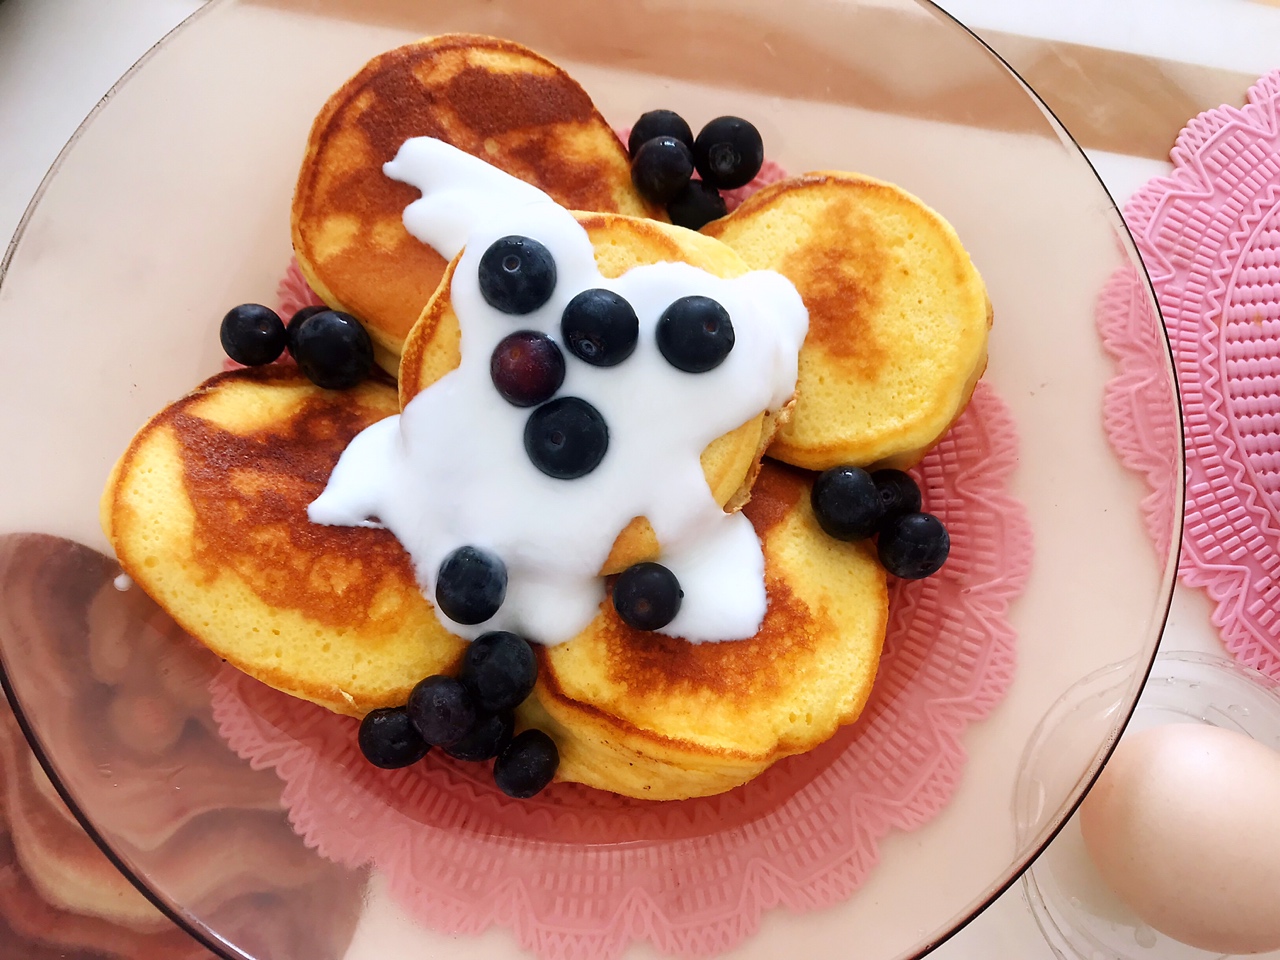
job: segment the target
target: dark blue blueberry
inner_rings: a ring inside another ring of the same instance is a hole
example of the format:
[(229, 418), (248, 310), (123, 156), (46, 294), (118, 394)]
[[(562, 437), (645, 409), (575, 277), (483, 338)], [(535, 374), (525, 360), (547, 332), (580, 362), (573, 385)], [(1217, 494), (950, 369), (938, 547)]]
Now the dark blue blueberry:
[(532, 691), (536, 681), (538, 669), (536, 656), (527, 641), (513, 633), (502, 631), (494, 631), (482, 635), (469, 644), (463, 658), (458, 680), (469, 689), (481, 711), (496, 712), (510, 710), (520, 705)]
[(300, 309), (293, 314), (286, 325), (287, 342), (286, 346), (290, 353), (294, 353), (294, 340), (297, 330), (303, 322), (310, 317), (330, 309), (324, 305), (312, 305)]
[(638, 342), (638, 318), (630, 303), (620, 295), (602, 288), (593, 288), (576, 295), (569, 303), (562, 314), (561, 327), (562, 337), (569, 350), (580, 359), (591, 365), (607, 367), (619, 364), (632, 354)]
[(685, 372), (700, 373), (709, 371), (720, 365), (732, 350), (735, 342), (734, 329), (728, 312), (720, 303), (708, 297), (695, 295), (678, 299), (667, 308), (660, 317), (656, 331), (657, 346), (664, 357), (672, 366)]
[(490, 366), (491, 378), (499, 394), (510, 403), (519, 407), (535, 406), (551, 398), (563, 383), (565, 372), (565, 361), (560, 348), (547, 335), (533, 331), (518, 331), (507, 336), (496, 346), (491, 356)]
[(660, 136), (668, 136), (680, 141), (692, 151), (694, 144), (694, 137), (689, 124), (676, 112), (664, 109), (658, 109), (644, 113), (631, 129), (628, 139), (628, 148), (629, 156), (634, 157), (641, 146), (647, 141)]
[(683, 593), (678, 580), (669, 569), (655, 562), (642, 562), (629, 567), (618, 576), (613, 587), (612, 601), (619, 617), (628, 625), (638, 630), (653, 631), (665, 626), (674, 618), (680, 609)]
[(514, 715), (510, 710), (495, 714), (485, 713), (479, 714), (472, 728), (458, 741), (444, 748), (446, 753), (455, 759), (475, 762), (487, 760), (497, 756), (511, 742), (514, 728)]
[(279, 357), (285, 348), (287, 336), (285, 328), (279, 316), (269, 308), (260, 304), (248, 303), (233, 307), (222, 319), (220, 330), (221, 345), (228, 356), (236, 362), (248, 366), (257, 366), (271, 363)]
[(325, 389), (344, 389), (356, 386), (368, 378), (374, 363), (372, 343), (368, 334), (361, 324), (349, 314), (331, 310), (323, 310), (303, 319), (296, 328), (292, 340), (292, 351), (300, 369), (312, 382)]
[(457, 623), (469, 625), (481, 623), (491, 618), (502, 605), (507, 587), (507, 571), (500, 558), (471, 546), (463, 546), (450, 553), (442, 563), (438, 574), (435, 593), (437, 606), (450, 619)]
[(521, 799), (532, 797), (548, 785), (553, 779), (559, 763), (558, 749), (550, 736), (540, 730), (528, 729), (514, 737), (510, 743), (499, 755), (494, 766), (494, 780), (501, 791), (511, 797)]
[(842, 466), (826, 470), (816, 478), (811, 493), (811, 504), (818, 523), (829, 536), (843, 541), (857, 541), (873, 536), (884, 518), (884, 506), (879, 492), (871, 475), (859, 467)]
[(689, 181), (694, 168), (693, 158), (689, 146), (672, 136), (658, 136), (643, 142), (631, 161), (631, 175), (633, 183), (642, 197), (654, 203), (665, 204), (674, 197)]
[(508, 236), (495, 241), (481, 257), (478, 273), (480, 291), (487, 303), (501, 312), (519, 315), (530, 313), (545, 304), (554, 291), (557, 278), (556, 264), (549, 250), (535, 239), (519, 236)]
[(543, 473), (556, 479), (575, 479), (586, 475), (597, 467), (607, 453), (609, 437), (608, 427), (600, 413), (587, 401), (574, 397), (562, 397), (546, 403), (531, 414), (524, 429), (524, 445), (530, 460)]
[(726, 216), (726, 204), (719, 191), (704, 180), (691, 180), (667, 205), (667, 213), (672, 223), (690, 230), (699, 230), (707, 223)]
[(371, 764), (384, 769), (392, 769), (408, 766), (422, 759), (430, 749), (411, 722), (406, 708), (402, 707), (375, 709), (365, 716), (360, 725), (358, 736), (358, 744), (363, 755)]
[(699, 133), (695, 141), (693, 153), (697, 170), (704, 181), (719, 189), (734, 189), (748, 184), (760, 171), (764, 157), (762, 138), (758, 130), (748, 121), (732, 116), (723, 116), (710, 121)]
[(878, 539), (878, 553), (881, 563), (890, 574), (903, 579), (920, 579), (930, 576), (942, 567), (949, 555), (950, 539), (944, 525), (938, 518), (930, 514), (917, 512), (900, 515), (887, 521), (881, 528)]
[(883, 469), (872, 472), (871, 478), (875, 485), (884, 508), (884, 519), (888, 519), (902, 514), (919, 512), (923, 504), (920, 489), (912, 477), (903, 471), (892, 469)]
[(477, 711), (469, 693), (455, 678), (438, 675), (421, 680), (411, 691), (406, 710), (412, 725), (426, 743), (437, 746), (448, 746), (458, 742), (471, 731), (476, 721)]

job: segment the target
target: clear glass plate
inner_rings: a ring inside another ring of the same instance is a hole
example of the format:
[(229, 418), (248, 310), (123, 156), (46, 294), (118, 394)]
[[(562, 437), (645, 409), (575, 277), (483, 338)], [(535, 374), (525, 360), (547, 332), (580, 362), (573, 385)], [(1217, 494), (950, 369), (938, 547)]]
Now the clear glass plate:
[[(1018, 672), (1004, 703), (966, 733), (967, 773), (948, 807), (920, 830), (885, 837), (871, 879), (848, 901), (814, 914), (775, 909), (733, 955), (845, 957), (852, 943), (863, 960), (918, 956), (955, 931), (1016, 878), (1075, 808), (1128, 718), (1154, 655), (1172, 591), (1177, 548), (1158, 556), (1142, 525), (1143, 483), (1121, 467), (1103, 432), (1103, 390), (1115, 371), (1094, 328), (1095, 300), (1115, 269), (1141, 265), (1114, 205), (1076, 145), (1019, 79), (971, 34), (931, 6), (906, 0), (593, 4), (585, 0), (467, 4), (427, 0), (214, 0), (149, 53), (87, 120), (46, 179), (6, 257), (0, 288), (0, 355), (6, 357), (0, 439), (8, 461), (0, 531), (50, 535), (5, 539), (0, 554), (0, 651), (6, 683), (37, 753), (77, 815), (141, 889), (186, 927), (226, 956), (265, 960), (381, 956), (392, 948), (443, 957), (519, 955), (505, 930), (462, 939), (377, 918), (386, 908), (365, 873), (325, 865), (293, 835), (279, 809), (279, 783), (215, 752), (206, 703), (190, 701), (216, 663), (142, 642), (123, 655), (135, 694), (183, 704), (179, 735), (201, 745), (180, 763), (146, 763), (149, 742), (126, 744), (100, 676), (123, 667), (88, 642), (93, 597), (110, 575), (96, 504), (112, 463), (145, 419), (220, 367), (216, 325), (227, 303), (269, 301), (289, 254), (289, 203), (303, 144), (319, 105), (371, 55), (421, 35), (459, 29), (512, 37), (563, 63), (611, 121), (622, 124), (659, 103), (699, 118), (734, 112), (760, 125), (771, 156), (790, 170), (851, 169), (896, 181), (950, 218), (986, 279), (996, 313), (987, 377), (1016, 416), (1023, 452), (1012, 490), (1028, 506), (1037, 548), (1030, 581), (1009, 616), (1019, 633)], [(1037, 830), (1019, 835), (1013, 802), (1019, 762), (1047, 708), (1078, 680), (1118, 663), (1119, 709), (1078, 736), (1046, 779)], [(204, 865), (161, 855), (167, 838), (193, 831), (223, 830), (229, 847), (259, 859), (212, 894), (193, 881)], [(1151, 372), (1176, 406), (1170, 364)], [(1182, 473), (1180, 441), (1166, 452)]]

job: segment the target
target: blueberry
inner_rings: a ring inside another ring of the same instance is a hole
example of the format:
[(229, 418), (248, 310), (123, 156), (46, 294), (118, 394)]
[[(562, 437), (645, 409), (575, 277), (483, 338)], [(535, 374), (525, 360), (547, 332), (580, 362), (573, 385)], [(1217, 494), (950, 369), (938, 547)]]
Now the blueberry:
[(625, 360), (633, 353), (638, 341), (638, 317), (629, 302), (615, 292), (594, 287), (576, 295), (565, 308), (561, 321), (562, 336), (569, 350), (580, 359), (591, 365), (605, 367), (614, 366)]
[(280, 356), (286, 346), (286, 330), (279, 316), (269, 308), (260, 304), (248, 303), (233, 307), (222, 319), (220, 331), (221, 345), (229, 357), (236, 362), (248, 366), (257, 366), (271, 363)]
[(495, 783), (503, 793), (513, 798), (524, 799), (534, 796), (552, 781), (559, 763), (559, 753), (554, 741), (542, 730), (528, 729), (516, 736), (499, 755), (494, 766)]
[(559, 347), (546, 335), (532, 331), (518, 331), (507, 336), (496, 346), (491, 356), (490, 367), (491, 378), (499, 394), (510, 403), (519, 407), (535, 406), (551, 398), (563, 383), (565, 372), (564, 357)]
[(881, 563), (890, 574), (905, 579), (920, 579), (930, 576), (941, 568), (948, 557), (950, 545), (949, 535), (941, 521), (931, 514), (918, 512), (904, 514), (891, 519), (882, 526), (878, 540), (878, 552)]
[(446, 753), (453, 758), (466, 761), (484, 761), (497, 756), (511, 742), (514, 726), (514, 715), (510, 710), (495, 714), (479, 713), (472, 727), (460, 740), (444, 748)]
[(413, 726), (426, 743), (436, 746), (449, 746), (461, 740), (473, 727), (476, 721), (477, 711), (469, 693), (456, 679), (437, 674), (420, 681), (411, 691), (406, 709)]
[(372, 370), (374, 361), (372, 344), (368, 333), (356, 319), (348, 314), (331, 310), (323, 310), (306, 318), (298, 324), (293, 335), (292, 351), (300, 369), (312, 382), (325, 389), (343, 389), (356, 386), (367, 378)]
[(849, 466), (840, 466), (823, 471), (815, 480), (811, 493), (811, 504), (818, 523), (829, 536), (844, 541), (862, 540), (873, 536), (884, 517), (883, 501), (871, 475), (861, 468)]
[(634, 157), (640, 147), (647, 141), (660, 136), (671, 137), (683, 143), (692, 151), (694, 144), (693, 133), (688, 123), (678, 114), (671, 110), (659, 109), (646, 112), (640, 117), (630, 131), (628, 142), (629, 156)]
[(612, 598), (615, 609), (622, 620), (634, 629), (648, 631), (656, 630), (670, 623), (680, 609), (683, 593), (678, 580), (668, 568), (653, 562), (642, 562), (629, 567), (619, 575), (614, 585)]
[(693, 230), (698, 230), (707, 223), (726, 216), (726, 204), (718, 190), (705, 181), (699, 180), (691, 180), (667, 205), (668, 216), (673, 224)]
[(555, 261), (548, 249), (536, 240), (520, 236), (508, 236), (495, 241), (481, 257), (478, 273), (480, 291), (487, 303), (499, 311), (509, 314), (528, 314), (545, 304), (555, 289), (557, 274)]
[(642, 197), (654, 203), (664, 204), (673, 198), (689, 181), (694, 168), (693, 158), (689, 146), (672, 136), (658, 136), (644, 142), (635, 153), (631, 163), (631, 175), (633, 183)]
[(720, 365), (732, 350), (735, 340), (734, 329), (728, 312), (719, 302), (707, 297), (695, 295), (681, 298), (672, 303), (659, 318), (656, 333), (657, 345), (664, 358), (673, 366), (685, 372), (696, 373), (706, 372)]
[(469, 690), (481, 710), (495, 712), (514, 709), (532, 692), (537, 678), (537, 659), (529, 643), (515, 634), (503, 631), (494, 631), (482, 635), (470, 643), (463, 658), (459, 679)]
[(607, 453), (609, 437), (608, 428), (601, 414), (587, 401), (575, 397), (562, 397), (544, 404), (530, 415), (524, 431), (524, 445), (531, 462), (543, 473), (556, 479), (575, 479), (586, 475), (597, 467)]
[(372, 764), (385, 770), (408, 766), (422, 759), (430, 749), (430, 744), (426, 743), (411, 722), (406, 708), (402, 707), (375, 709), (364, 717), (359, 727), (358, 744), (363, 755)]
[(905, 513), (912, 513), (921, 511), (922, 501), (920, 489), (912, 477), (903, 471), (892, 469), (883, 469), (872, 472), (871, 478), (875, 485), (884, 508), (884, 520)]
[(298, 329), (303, 322), (310, 317), (330, 309), (329, 307), (322, 305), (313, 305), (301, 308), (293, 314), (286, 325), (286, 346), (292, 355), (295, 351), (294, 340)]
[(764, 157), (762, 138), (757, 129), (748, 121), (732, 116), (723, 116), (710, 121), (699, 133), (695, 141), (693, 153), (697, 169), (703, 180), (720, 189), (733, 189), (746, 185), (760, 172)]
[(507, 583), (507, 571), (502, 561), (493, 555), (470, 546), (463, 546), (451, 552), (441, 564), (436, 585), (436, 603), (440, 610), (450, 619), (457, 623), (469, 625), (481, 623), (495, 615), (505, 599)]

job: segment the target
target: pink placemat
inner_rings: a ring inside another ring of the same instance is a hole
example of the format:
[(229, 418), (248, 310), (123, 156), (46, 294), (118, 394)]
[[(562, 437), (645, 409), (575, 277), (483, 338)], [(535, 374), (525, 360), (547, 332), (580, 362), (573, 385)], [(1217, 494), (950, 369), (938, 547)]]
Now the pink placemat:
[[(1224, 106), (1198, 116), (1182, 131), (1172, 152), (1173, 174), (1151, 180), (1125, 205), (1125, 216), (1151, 278), (1170, 341), (1182, 398), (1187, 472), (1185, 523), (1179, 573), (1185, 584), (1205, 588), (1217, 605), (1212, 617), (1232, 655), (1271, 677), (1280, 677), (1280, 382), (1280, 70), (1254, 84), (1243, 108)], [(1164, 347), (1148, 333), (1157, 322), (1138, 270), (1117, 272), (1099, 304), (1099, 327), (1121, 370), (1107, 397), (1107, 429), (1124, 462), (1142, 472), (1153, 490), (1147, 501), (1147, 522), (1158, 544), (1167, 545), (1173, 526), (1172, 497), (1175, 463), (1165, 454), (1177, 419), (1157, 402)]]

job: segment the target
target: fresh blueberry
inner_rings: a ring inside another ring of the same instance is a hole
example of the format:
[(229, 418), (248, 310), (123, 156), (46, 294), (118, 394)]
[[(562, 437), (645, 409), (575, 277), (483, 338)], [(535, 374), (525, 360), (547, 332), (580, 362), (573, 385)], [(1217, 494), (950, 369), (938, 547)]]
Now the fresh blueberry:
[(735, 341), (734, 329), (728, 311), (719, 303), (709, 297), (694, 295), (680, 298), (671, 304), (659, 318), (656, 333), (657, 345), (664, 358), (673, 366), (685, 372), (700, 373), (714, 369), (722, 363), (733, 348)]
[(478, 273), (480, 291), (487, 303), (503, 313), (520, 315), (530, 313), (545, 304), (555, 289), (557, 274), (555, 261), (548, 249), (536, 240), (520, 236), (506, 236), (494, 242), (481, 257)]
[(692, 152), (686, 144), (672, 136), (658, 136), (643, 142), (631, 161), (631, 175), (633, 183), (642, 197), (654, 203), (665, 204), (678, 194), (689, 181), (694, 168)]
[(871, 475), (861, 468), (848, 466), (827, 469), (816, 478), (811, 491), (811, 504), (818, 523), (829, 536), (844, 541), (862, 540), (873, 536), (884, 517), (884, 506), (879, 492)]
[(632, 354), (638, 342), (638, 318), (630, 303), (620, 295), (602, 288), (593, 288), (576, 295), (569, 303), (562, 314), (561, 327), (562, 336), (569, 350), (582, 361), (595, 366), (607, 367), (619, 364)]
[(514, 737), (498, 757), (494, 767), (495, 783), (503, 793), (513, 798), (524, 799), (534, 796), (552, 781), (559, 763), (559, 753), (554, 741), (542, 730), (528, 729)]
[(556, 479), (575, 479), (586, 475), (597, 467), (607, 453), (609, 437), (608, 427), (600, 413), (587, 401), (574, 397), (562, 397), (542, 405), (529, 416), (524, 432), (524, 446), (531, 461), (543, 473)]
[(422, 759), (430, 749), (430, 744), (426, 743), (411, 722), (406, 707), (394, 707), (373, 710), (363, 718), (358, 731), (358, 745), (365, 758), (375, 766), (385, 769), (392, 769), (408, 766)]
[(436, 674), (421, 681), (411, 691), (406, 710), (413, 726), (426, 743), (436, 746), (449, 746), (461, 740), (473, 727), (476, 721), (477, 711), (469, 693), (456, 679)]
[(529, 643), (514, 633), (502, 631), (493, 631), (482, 635), (469, 644), (463, 658), (459, 679), (470, 691), (480, 709), (489, 712), (498, 712), (514, 709), (532, 692), (537, 676), (537, 659)]
[(507, 336), (496, 346), (491, 356), (490, 367), (491, 378), (499, 394), (510, 403), (519, 407), (535, 406), (551, 398), (563, 383), (565, 372), (565, 361), (560, 348), (546, 335), (533, 331), (518, 331)]
[(511, 742), (514, 726), (514, 715), (510, 710), (499, 713), (479, 713), (472, 727), (460, 740), (444, 748), (445, 752), (455, 759), (474, 762), (487, 760), (497, 756)]
[(442, 563), (438, 574), (435, 593), (437, 606), (450, 619), (459, 624), (473, 625), (484, 622), (497, 613), (505, 598), (507, 583), (507, 571), (502, 561), (494, 555), (470, 546), (463, 546), (452, 551)]
[(220, 331), (221, 345), (229, 357), (236, 362), (248, 366), (257, 366), (271, 363), (280, 356), (286, 346), (286, 330), (279, 316), (269, 308), (260, 304), (248, 303), (233, 307), (222, 319)]
[(642, 562), (631, 566), (621, 573), (615, 581), (612, 598), (615, 609), (625, 623), (637, 630), (652, 631), (667, 625), (679, 611), (684, 594), (675, 575), (666, 567), (654, 562)]
[(343, 389), (356, 386), (367, 378), (372, 370), (374, 361), (372, 344), (368, 333), (356, 319), (348, 314), (331, 310), (323, 310), (306, 318), (297, 326), (292, 343), (292, 351), (300, 369), (312, 382), (325, 389)]
[(692, 150), (694, 143), (694, 136), (688, 123), (678, 114), (670, 110), (658, 109), (644, 113), (631, 129), (628, 139), (628, 148), (629, 156), (634, 157), (641, 146), (647, 141), (660, 136), (668, 136), (680, 141)]
[(903, 579), (920, 579), (930, 576), (942, 567), (949, 555), (950, 541), (946, 528), (938, 518), (930, 514), (918, 512), (903, 514), (889, 520), (882, 526), (878, 539), (878, 553), (881, 563), (890, 574)]
[(331, 308), (324, 305), (311, 305), (300, 309), (293, 314), (286, 325), (286, 346), (292, 355), (295, 351), (294, 341), (298, 328), (306, 319)]
[(697, 170), (704, 181), (720, 189), (733, 189), (746, 185), (760, 172), (764, 157), (762, 138), (757, 129), (748, 121), (732, 116), (723, 116), (710, 121), (699, 133), (695, 141), (693, 153)]
[(903, 514), (919, 512), (923, 504), (920, 489), (912, 477), (903, 471), (892, 469), (883, 469), (872, 472), (871, 478), (875, 485), (884, 508), (884, 520)]
[(718, 190), (704, 180), (691, 180), (685, 186), (667, 205), (668, 216), (673, 224), (692, 230), (699, 230), (707, 223), (726, 216), (726, 204)]

